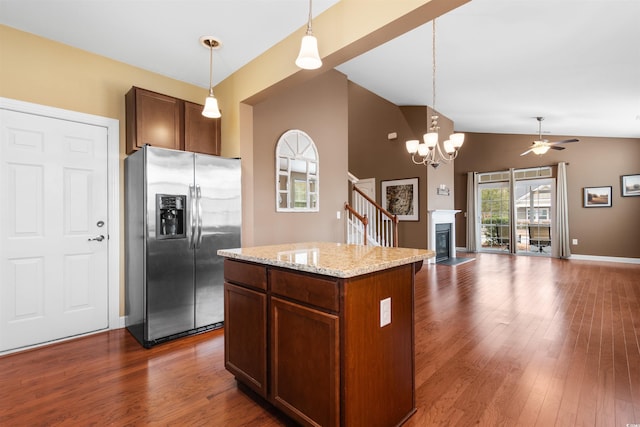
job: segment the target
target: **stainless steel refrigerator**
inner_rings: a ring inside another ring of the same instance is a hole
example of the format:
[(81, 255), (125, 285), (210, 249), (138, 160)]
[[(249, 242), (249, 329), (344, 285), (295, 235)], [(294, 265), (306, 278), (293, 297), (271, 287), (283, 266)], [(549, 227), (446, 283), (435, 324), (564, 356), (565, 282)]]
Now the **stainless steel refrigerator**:
[(139, 342), (147, 348), (164, 341), (221, 327), (224, 319), (223, 286), (223, 258), (217, 255), (217, 249), (240, 247), (241, 215), (241, 182), (240, 160), (146, 146), (125, 158), (125, 225), (126, 327)]

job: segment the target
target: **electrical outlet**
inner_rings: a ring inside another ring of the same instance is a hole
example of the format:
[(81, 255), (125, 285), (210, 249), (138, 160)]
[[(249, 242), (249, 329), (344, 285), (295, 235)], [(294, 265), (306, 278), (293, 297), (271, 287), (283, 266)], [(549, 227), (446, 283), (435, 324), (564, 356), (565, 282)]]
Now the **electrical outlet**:
[(576, 238), (572, 239), (572, 245), (578, 245), (578, 239), (574, 239)]
[(341, 219), (341, 211), (338, 210), (336, 214), (336, 217), (338, 220)]
[(380, 301), (380, 327), (383, 327), (391, 323), (391, 299), (390, 297)]

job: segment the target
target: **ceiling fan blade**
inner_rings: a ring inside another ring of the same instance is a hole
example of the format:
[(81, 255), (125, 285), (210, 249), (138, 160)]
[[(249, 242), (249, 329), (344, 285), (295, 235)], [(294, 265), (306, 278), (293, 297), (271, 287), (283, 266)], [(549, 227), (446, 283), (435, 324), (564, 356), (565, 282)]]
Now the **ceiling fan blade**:
[(559, 150), (563, 150), (567, 147), (560, 146), (550, 145), (550, 149)]
[(568, 140), (563, 140), (549, 143), (553, 145), (556, 144), (561, 144), (568, 143), (579, 142), (579, 139), (566, 139)]
[(522, 156), (523, 156), (533, 151), (533, 149), (530, 149), (526, 151), (519, 155)]

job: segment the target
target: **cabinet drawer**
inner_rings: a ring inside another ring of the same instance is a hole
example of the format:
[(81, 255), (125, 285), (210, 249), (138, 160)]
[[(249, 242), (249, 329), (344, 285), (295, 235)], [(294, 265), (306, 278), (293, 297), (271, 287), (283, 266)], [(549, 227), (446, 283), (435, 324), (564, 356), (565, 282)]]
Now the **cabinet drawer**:
[(339, 312), (339, 293), (337, 281), (333, 280), (314, 277), (282, 270), (270, 269), (269, 274), (271, 293), (279, 295), (335, 312)]
[(225, 258), (224, 265), (224, 276), (226, 281), (247, 286), (266, 291), (267, 287), (267, 278), (266, 267), (254, 264), (236, 261)]

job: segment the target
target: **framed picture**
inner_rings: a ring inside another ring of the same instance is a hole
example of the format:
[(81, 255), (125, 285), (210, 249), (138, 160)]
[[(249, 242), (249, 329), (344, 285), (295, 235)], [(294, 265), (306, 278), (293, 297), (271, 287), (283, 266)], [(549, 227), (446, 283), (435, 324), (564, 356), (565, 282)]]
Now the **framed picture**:
[(635, 175), (625, 175), (621, 176), (621, 189), (623, 197), (636, 196), (640, 196), (640, 173)]
[(602, 187), (584, 187), (584, 207), (612, 207), (612, 186), (604, 186)]
[(407, 179), (381, 181), (381, 187), (382, 203), (384, 208), (391, 213), (398, 216), (398, 220), (405, 221), (419, 221), (418, 178), (409, 178)]

